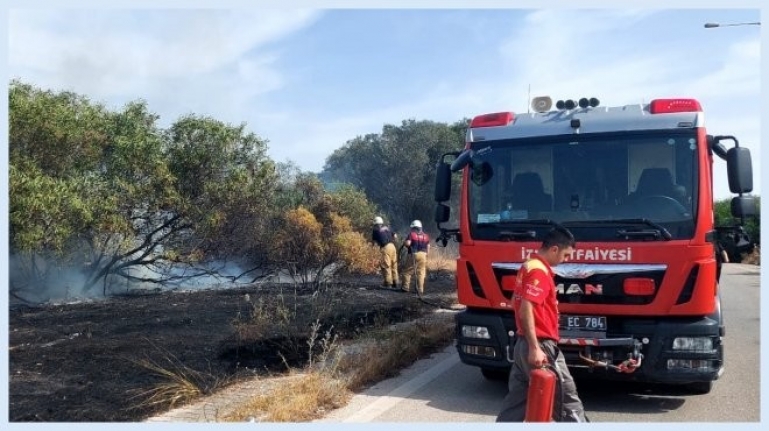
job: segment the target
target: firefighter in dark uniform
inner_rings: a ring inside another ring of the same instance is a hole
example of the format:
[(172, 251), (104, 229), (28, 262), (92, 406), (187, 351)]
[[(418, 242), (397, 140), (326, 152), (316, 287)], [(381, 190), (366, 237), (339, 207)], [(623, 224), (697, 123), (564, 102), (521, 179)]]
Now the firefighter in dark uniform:
[(403, 283), (402, 287), (404, 291), (409, 292), (412, 274), (416, 271), (416, 281), (417, 289), (420, 295), (424, 293), (424, 285), (426, 276), (427, 256), (430, 246), (429, 242), (430, 238), (422, 229), (422, 225), (420, 220), (414, 220), (411, 224), (411, 231), (404, 241), (404, 245), (408, 250), (411, 257), (407, 260), (408, 266), (403, 273)]
[(372, 233), (372, 241), (380, 247), (380, 266), (383, 279), (383, 286), (388, 287), (397, 288), (398, 274), (397, 252), (394, 244), (394, 240), (397, 236), (389, 227), (385, 225), (382, 217), (377, 216), (374, 220), (374, 225)]

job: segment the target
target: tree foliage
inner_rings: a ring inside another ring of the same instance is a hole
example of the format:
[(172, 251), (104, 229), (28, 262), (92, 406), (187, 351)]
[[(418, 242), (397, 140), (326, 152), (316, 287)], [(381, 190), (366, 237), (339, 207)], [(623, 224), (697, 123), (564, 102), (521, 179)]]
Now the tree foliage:
[(200, 117), (189, 115), (175, 122), (165, 134), (167, 141), (167, 158), (170, 171), (175, 179), (174, 186), (181, 199), (175, 210), (185, 215), (195, 227), (195, 234), (178, 245), (186, 255), (204, 255), (211, 259), (227, 259), (238, 255), (239, 263), (250, 267), (244, 272), (249, 272), (255, 268), (268, 269), (270, 251), (262, 249), (272, 243), (269, 233), (273, 227), (270, 202), (274, 195), (274, 183), (277, 177), (275, 165), (266, 155), (266, 142), (254, 134), (246, 131), (244, 124), (233, 126), (208, 117)]
[[(464, 145), (465, 122), (458, 122), (453, 125), (428, 121), (404, 120), (400, 126), (386, 124), (380, 134), (371, 134), (357, 137), (349, 141), (327, 158), (323, 173), (326, 181), (348, 183), (358, 188), (387, 215), (396, 229), (406, 229), (412, 219), (421, 219), (426, 228), (430, 228), (435, 206), (433, 195), (437, 162), (443, 153), (461, 150)], [(456, 196), (458, 190), (456, 186), (453, 190)]]
[(50, 284), (61, 284), (63, 273), (72, 277), (66, 282), (88, 291), (101, 283), (105, 294), (119, 279), (163, 284), (217, 272), (227, 261), (237, 263), (242, 276), (257, 278), (286, 268), (286, 263), (310, 257), (303, 265), (314, 270), (332, 265), (350, 270), (367, 270), (362, 257), (367, 245), (361, 232), (367, 227), (375, 208), (361, 190), (347, 187), (328, 193), (314, 174), (302, 172), (294, 164), (275, 164), (267, 155), (267, 141), (248, 131), (245, 124), (231, 125), (206, 116), (185, 115), (164, 130), (157, 125), (158, 117), (140, 100), (114, 111), (75, 93), (42, 90), (18, 81), (11, 81), (9, 95), (10, 214), (11, 294), (21, 297), (45, 299), (43, 290)]
[[(714, 202), (714, 210), (715, 224), (718, 226), (732, 226), (737, 225), (741, 222), (739, 219), (735, 219), (731, 214), (731, 199), (722, 199)], [(753, 242), (760, 244), (760, 197), (756, 196), (757, 209), (757, 213), (756, 217), (746, 218), (744, 222), (745, 231)]]
[(377, 206), (372, 203), (364, 192), (358, 188), (350, 184), (344, 184), (329, 193), (330, 204), (339, 214), (348, 218), (352, 225), (352, 229), (357, 232), (364, 234), (370, 233), (373, 218), (379, 213)]
[(731, 214), (731, 199), (725, 199), (714, 202), (714, 216), (719, 238), (719, 244), (727, 253), (731, 262), (741, 262), (745, 256), (754, 250), (754, 245), (760, 245), (760, 198), (756, 196), (757, 208), (757, 214), (755, 218), (751, 217), (744, 220), (744, 225), (740, 225), (743, 221), (734, 218)]
[[(265, 142), (244, 130), (243, 126), (231, 126), (209, 118), (184, 117), (164, 133), (156, 124), (158, 117), (141, 101), (129, 103), (122, 110), (112, 111), (72, 93), (44, 91), (14, 80), (9, 90), (10, 124), (10, 246), (25, 277), (27, 283), (11, 283), (19, 290), (42, 288), (52, 267), (74, 268), (85, 290), (106, 281), (111, 274), (138, 280), (160, 282), (178, 278), (169, 268), (181, 260), (191, 262), (208, 252), (226, 253), (230, 251), (217, 242), (222, 228), (258, 206), (245, 200), (269, 195), (265, 189), (274, 176), (272, 166), (265, 154)], [(31, 271), (40, 256), (48, 260), (43, 271)]]
[[(118, 273), (149, 257), (155, 249), (159, 239), (169, 236), (168, 229), (182, 224), (171, 222), (173, 217), (163, 216), (160, 230), (158, 223), (147, 224), (150, 218), (164, 212), (177, 198), (170, 185), (172, 179), (163, 160), (162, 140), (155, 123), (158, 117), (149, 112), (143, 102), (133, 102), (115, 113), (70, 92), (54, 93), (13, 81), (9, 93), (9, 135), (11, 216), (10, 220), (11, 250), (29, 256), (31, 252), (45, 256), (56, 255), (55, 266), (76, 266), (87, 290), (111, 273)], [(30, 259), (21, 259), (19, 264), (31, 266)]]

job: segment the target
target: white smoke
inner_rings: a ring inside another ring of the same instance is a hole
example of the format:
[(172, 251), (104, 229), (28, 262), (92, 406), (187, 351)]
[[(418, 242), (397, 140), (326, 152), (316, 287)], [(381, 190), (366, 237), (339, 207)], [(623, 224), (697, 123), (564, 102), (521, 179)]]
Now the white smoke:
[(78, 269), (63, 267), (56, 264), (54, 259), (45, 258), (39, 255), (11, 255), (9, 259), (9, 285), (11, 302), (20, 301), (34, 303), (72, 301), (92, 297), (93, 293), (84, 291), (83, 288), (86, 282), (86, 276)]
[(48, 258), (38, 255), (12, 255), (9, 260), (9, 284), (11, 304), (18, 303), (72, 303), (93, 300), (98, 300), (118, 295), (131, 295), (153, 290), (189, 290), (226, 288), (250, 284), (255, 274), (237, 279), (244, 272), (240, 266), (231, 262), (215, 262), (193, 267), (188, 265), (177, 264), (160, 267), (134, 266), (123, 270), (128, 277), (115, 274), (106, 277), (90, 288), (85, 287), (88, 279), (84, 270), (76, 267), (59, 264), (56, 258)]

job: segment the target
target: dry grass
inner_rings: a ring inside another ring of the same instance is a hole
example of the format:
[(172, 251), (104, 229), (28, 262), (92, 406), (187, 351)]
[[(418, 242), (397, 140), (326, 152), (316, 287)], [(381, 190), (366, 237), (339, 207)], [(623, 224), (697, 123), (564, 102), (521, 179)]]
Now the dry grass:
[(743, 255), (742, 263), (749, 264), (760, 265), (760, 250), (759, 246), (756, 246), (753, 251), (749, 254), (747, 254)]
[(135, 408), (143, 408), (149, 406), (162, 405), (171, 408), (197, 398), (204, 394), (204, 391), (199, 383), (198, 374), (196, 371), (190, 369), (174, 370), (164, 367), (148, 359), (133, 361), (139, 366), (145, 368), (152, 373), (162, 378), (163, 381), (146, 391), (137, 394), (135, 397), (143, 399)]
[[(308, 344), (308, 365), (303, 371), (291, 370), (287, 382), (271, 392), (259, 395), (237, 407), (222, 419), (227, 422), (255, 421), (262, 422), (305, 422), (322, 417), (328, 411), (343, 406), (353, 393), (371, 384), (393, 376), (416, 360), (436, 351), (450, 343), (454, 338), (454, 315), (450, 313), (436, 313), (428, 317), (396, 325), (388, 325), (386, 319), (375, 319), (375, 326), (344, 352), (329, 329), (322, 335), (316, 320)], [(429, 271), (455, 273), (456, 250), (436, 247), (437, 252), (431, 252), (428, 262)], [(264, 316), (257, 313), (249, 317), (258, 321)], [(312, 356), (315, 349), (321, 352), (316, 358)]]
[[(356, 353), (342, 353), (340, 349), (335, 349), (333, 354), (325, 349), (325, 360), (301, 374), (293, 371), (293, 379), (288, 379), (287, 383), (270, 393), (259, 395), (238, 407), (225, 417), (223, 421), (238, 422), (248, 420), (263, 422), (305, 422), (322, 417), (328, 411), (343, 406), (351, 396), (352, 392), (396, 374), (398, 370), (420, 358), (441, 348), (453, 340), (453, 314), (441, 313), (427, 318), (405, 324), (400, 327), (383, 327), (373, 331), (356, 344), (363, 347)], [(327, 333), (324, 339), (329, 339)]]
[(435, 246), (431, 247), (430, 252), (428, 255), (427, 264), (428, 273), (456, 273), (456, 261), (458, 254), (457, 246), (451, 246), (454, 244), (450, 244), (446, 247), (439, 247)]
[[(232, 322), (236, 344), (240, 346), (253, 345), (261, 341), (272, 344), (276, 349), (286, 351), (291, 356), (300, 356), (304, 355), (305, 344), (302, 340), (307, 336), (311, 337), (311, 343), (316, 343), (321, 328), (319, 322), (331, 315), (335, 304), (342, 301), (339, 291), (330, 292), (326, 291), (307, 297), (301, 297), (296, 290), (282, 294), (274, 298), (252, 300), (247, 294), (244, 298), (247, 305), (247, 312), (237, 314)], [(287, 339), (276, 344), (276, 340), (282, 337)], [(312, 355), (308, 359), (312, 362)], [(311, 332), (308, 334), (308, 326)]]
[(133, 408), (142, 408), (158, 406), (162, 406), (169, 409), (181, 405), (226, 386), (227, 382), (216, 378), (211, 374), (199, 372), (184, 365), (180, 360), (170, 353), (156, 347), (162, 354), (162, 361), (157, 361), (147, 358), (129, 360), (138, 366), (144, 368), (154, 375), (160, 378), (160, 382), (148, 390), (137, 393), (131, 397), (140, 400)]
[(328, 410), (340, 407), (348, 400), (351, 394), (347, 389), (344, 382), (330, 373), (323, 371), (312, 371), (302, 375), (295, 375), (293, 379), (288, 378), (286, 384), (280, 386), (271, 393), (260, 395), (235, 409), (223, 419), (228, 422), (256, 421), (261, 422), (306, 422), (321, 416)]
[(454, 337), (454, 327), (453, 314), (441, 313), (430, 318), (417, 321), (401, 328), (389, 328), (372, 332), (368, 337), (375, 342), (369, 344), (358, 354), (343, 356), (340, 365), (340, 370), (346, 375), (348, 380), (347, 387), (351, 390), (356, 391), (368, 385), (397, 374), (400, 369), (411, 364), (416, 360), (439, 349), (449, 343)]

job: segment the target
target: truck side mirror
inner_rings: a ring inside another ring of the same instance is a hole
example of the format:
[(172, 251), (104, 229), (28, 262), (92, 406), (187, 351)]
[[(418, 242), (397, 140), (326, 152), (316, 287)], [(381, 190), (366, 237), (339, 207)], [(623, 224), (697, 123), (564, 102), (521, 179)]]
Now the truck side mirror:
[(457, 172), (461, 170), (469, 164), (472, 165), (472, 160), (475, 154), (473, 150), (469, 149), (465, 149), (462, 153), (461, 152), (451, 165), (450, 168), (452, 172)]
[(436, 206), (435, 213), (435, 219), (436, 223), (440, 224), (448, 221), (450, 216), (450, 207), (444, 204), (440, 203)]
[(750, 193), (753, 188), (752, 161), (749, 149), (742, 147), (732, 147), (726, 152), (727, 172), (730, 191), (733, 193)]
[(707, 135), (707, 141), (708, 145), (712, 152), (717, 155), (720, 159), (726, 160), (727, 151), (724, 145), (719, 141), (721, 140), (711, 135)]
[(732, 199), (730, 205), (731, 212), (733, 217), (739, 218), (743, 218), (752, 217), (757, 215), (757, 203), (755, 197), (751, 196), (737, 196)]
[(441, 162), (437, 167), (435, 188), (434, 195), (435, 202), (443, 202), (450, 199), (451, 187), (451, 172), (449, 164)]

